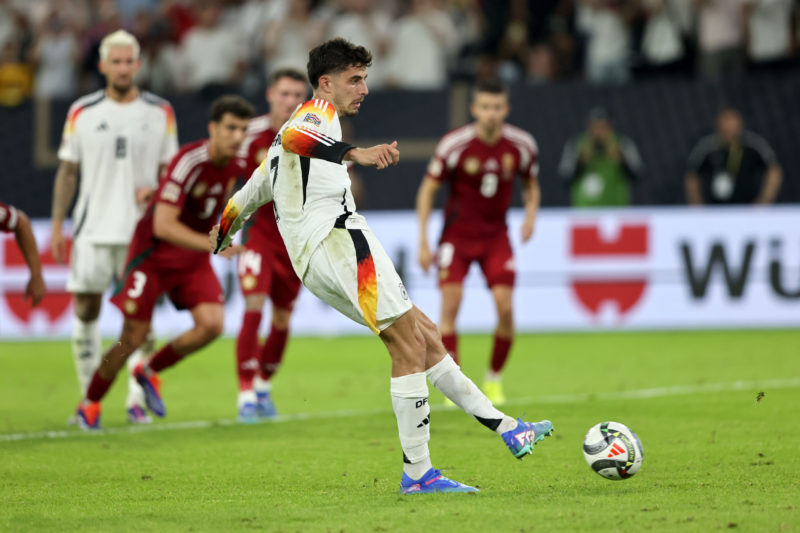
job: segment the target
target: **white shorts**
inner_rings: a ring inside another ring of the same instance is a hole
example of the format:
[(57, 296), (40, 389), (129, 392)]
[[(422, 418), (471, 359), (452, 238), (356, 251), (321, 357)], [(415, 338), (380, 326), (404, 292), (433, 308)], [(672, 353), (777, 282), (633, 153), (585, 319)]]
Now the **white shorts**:
[(377, 335), (412, 308), (412, 304), (403, 284), (386, 252), (365, 223), (360, 223), (358, 227), (334, 228), (313, 253), (303, 279), (304, 285), (315, 295), (352, 320), (368, 327)]
[(119, 280), (124, 270), (128, 247), (127, 245), (107, 244), (96, 244), (78, 239), (73, 242), (71, 253), (69, 273), (66, 287), (68, 292), (75, 293), (92, 293), (97, 294), (104, 293), (112, 283)]

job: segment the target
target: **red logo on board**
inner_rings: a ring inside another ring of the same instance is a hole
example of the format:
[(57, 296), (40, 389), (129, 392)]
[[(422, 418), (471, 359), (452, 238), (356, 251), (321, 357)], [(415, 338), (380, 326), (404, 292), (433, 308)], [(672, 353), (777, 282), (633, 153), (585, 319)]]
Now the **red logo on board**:
[[(585, 224), (572, 227), (570, 253), (573, 258), (582, 260), (591, 259), (605, 260), (612, 259), (627, 259), (640, 260), (648, 255), (649, 230), (647, 224), (622, 224), (616, 235), (611, 238), (606, 238), (602, 235), (598, 224)], [(623, 277), (594, 275), (572, 279), (571, 284), (574, 293), (582, 307), (594, 316), (598, 315), (603, 305), (609, 302), (616, 304), (619, 314), (623, 316), (630, 312), (643, 296), (647, 282), (645, 275)]]

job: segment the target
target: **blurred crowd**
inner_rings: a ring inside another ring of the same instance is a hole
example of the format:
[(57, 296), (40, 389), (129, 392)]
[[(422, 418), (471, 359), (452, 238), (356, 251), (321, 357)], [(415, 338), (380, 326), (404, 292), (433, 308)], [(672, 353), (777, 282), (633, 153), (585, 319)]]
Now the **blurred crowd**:
[(329, 37), (342, 36), (371, 49), (376, 60), (369, 77), (371, 89), (438, 89), (457, 79), (500, 77), (507, 82), (547, 83), (567, 79), (583, 79), (596, 84), (619, 83), (656, 76), (696, 76), (711, 80), (740, 76), (751, 70), (797, 68), (800, 37), (800, 0), (194, 0), (0, 0), (0, 104), (13, 105), (30, 97), (69, 99), (103, 85), (96, 66), (100, 39), (120, 27), (136, 35), (143, 47), (139, 84), (158, 93), (205, 92), (211, 96), (232, 89), (247, 95), (261, 93), (267, 74), (286, 65), (304, 69), (308, 50)]

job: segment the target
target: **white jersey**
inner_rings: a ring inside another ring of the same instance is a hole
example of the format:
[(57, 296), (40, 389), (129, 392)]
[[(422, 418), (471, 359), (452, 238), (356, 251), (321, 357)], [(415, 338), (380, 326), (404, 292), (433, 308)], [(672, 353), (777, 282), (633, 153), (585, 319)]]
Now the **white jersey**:
[(70, 108), (64, 128), (61, 145), (58, 152), (59, 159), (80, 164), (80, 184), (77, 201), (73, 211), (74, 236), (96, 244), (128, 244), (136, 224), (142, 213), (135, 200), (135, 190), (140, 187), (158, 188), (158, 166), (168, 164), (177, 151), (178, 146), (174, 112), (167, 101), (144, 91), (132, 102), (120, 103), (108, 98), (104, 89), (77, 99)]
[[(220, 244), (220, 250), (230, 244), (234, 234), (260, 205), (273, 201), (278, 227), (295, 270), (302, 280), (311, 255), (335, 226), (342, 225), (356, 210), (351, 188), (351, 182), (342, 158), (354, 146), (341, 142), (341, 126), (335, 109), (326, 100), (316, 99), (301, 105), (279, 131), (265, 159), (254, 172), (250, 180), (232, 197), (223, 214), (220, 233), (224, 238)], [(353, 217), (347, 227), (357, 223), (362, 217)]]

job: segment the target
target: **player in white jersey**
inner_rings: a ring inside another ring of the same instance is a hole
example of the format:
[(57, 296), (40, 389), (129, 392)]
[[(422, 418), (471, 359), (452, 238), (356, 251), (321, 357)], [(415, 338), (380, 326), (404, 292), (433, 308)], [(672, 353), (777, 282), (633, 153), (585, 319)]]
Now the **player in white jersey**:
[[(101, 43), (99, 69), (106, 77), (106, 87), (76, 100), (69, 109), (58, 154), (60, 163), (54, 184), (51, 249), (57, 262), (66, 262), (68, 253), (62, 225), (80, 179), (77, 201), (73, 210), (73, 246), (69, 259), (70, 266), (67, 287), (74, 297), (76, 318), (73, 329), (72, 348), (82, 395), (100, 360), (100, 338), (97, 325), (103, 293), (122, 274), (128, 246), (136, 224), (157, 186), (160, 173), (177, 151), (178, 145), (174, 114), (169, 102), (151, 94), (139, 91), (132, 80), (140, 66), (139, 45), (134, 36), (121, 30), (105, 36)], [(144, 397), (138, 384), (130, 377), (126, 404), (129, 422), (146, 423), (150, 420), (143, 409)], [(132, 368), (137, 364), (140, 354), (128, 360)]]
[(401, 493), (473, 492), (478, 489), (447, 479), (432, 466), (428, 450), (430, 415), (426, 378), (452, 401), (484, 425), (500, 434), (514, 456), (520, 458), (531, 452), (534, 443), (553, 431), (551, 422), (528, 423), (514, 419), (497, 410), (473, 382), (466, 377), (445, 350), (437, 326), (411, 302), (392, 263), (362, 217), (356, 213), (344, 160), (383, 169), (400, 161), (396, 142), (363, 149), (342, 142), (339, 115), (356, 115), (367, 93), (366, 70), (372, 59), (369, 50), (335, 38), (310, 51), (307, 74), (314, 89), (314, 99), (300, 106), (279, 132), (267, 156), (243, 188), (230, 199), (219, 225), (210, 232), (211, 249), (226, 254), (234, 234), (258, 207), (272, 200), (278, 225), (296, 272), (309, 290), (348, 317), (367, 326), (384, 341), (392, 360), (390, 391), (404, 459)]

